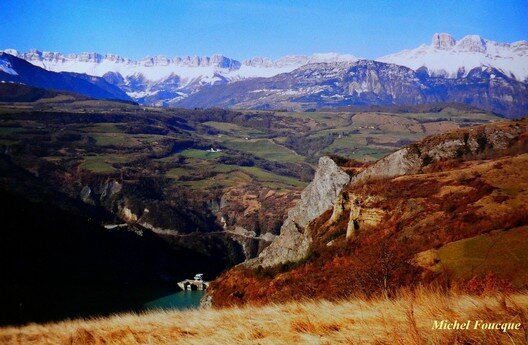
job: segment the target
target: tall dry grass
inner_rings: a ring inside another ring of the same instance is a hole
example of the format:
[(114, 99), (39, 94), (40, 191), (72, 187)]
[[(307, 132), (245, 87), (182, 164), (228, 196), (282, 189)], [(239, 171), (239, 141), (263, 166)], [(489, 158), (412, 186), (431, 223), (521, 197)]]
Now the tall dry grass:
[[(257, 307), (250, 306), (219, 309), (203, 309), (187, 311), (157, 311), (139, 315), (133, 314), (116, 315), (111, 317), (86, 320), (71, 320), (55, 323), (0, 328), (0, 343), (5, 344), (225, 344), (426, 344), (526, 344), (528, 340), (527, 320), (528, 312), (528, 294), (476, 296), (442, 292), (421, 288), (412, 292), (408, 290), (402, 291), (393, 299), (378, 298), (374, 299), (357, 298), (339, 302), (319, 301), (295, 302)], [(475, 330), (465, 331), (432, 330), (433, 320), (477, 320), (507, 322), (521, 322), (522, 330), (508, 332)]]

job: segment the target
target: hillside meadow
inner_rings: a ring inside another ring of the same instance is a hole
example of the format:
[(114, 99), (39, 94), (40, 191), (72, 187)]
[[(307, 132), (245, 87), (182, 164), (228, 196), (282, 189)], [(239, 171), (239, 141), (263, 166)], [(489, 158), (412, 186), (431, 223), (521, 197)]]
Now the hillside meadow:
[[(497, 292), (478, 295), (470, 295), (453, 290), (448, 292), (421, 287), (413, 291), (406, 289), (400, 290), (395, 298), (388, 299), (384, 297), (367, 298), (359, 296), (342, 301), (305, 301), (266, 305), (180, 311), (153, 311), (143, 314), (124, 314), (103, 318), (71, 320), (47, 324), (30, 324), (25, 326), (0, 328), (0, 343), (5, 344), (196, 344), (508, 344), (525, 344), (528, 339), (528, 293), (502, 294)], [(434, 322), (442, 320), (465, 322), (469, 321), (473, 329), (475, 321), (490, 322), (507, 322), (517, 325), (518, 330), (512, 329), (506, 331), (485, 329), (455, 330), (433, 330)]]

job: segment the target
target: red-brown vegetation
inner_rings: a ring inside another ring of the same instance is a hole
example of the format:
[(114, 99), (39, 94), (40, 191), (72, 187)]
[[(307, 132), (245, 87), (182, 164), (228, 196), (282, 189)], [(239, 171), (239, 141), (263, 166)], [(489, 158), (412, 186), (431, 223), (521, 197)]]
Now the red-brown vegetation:
[(312, 234), (313, 240), (309, 255), (300, 262), (285, 264), (276, 267), (251, 269), (238, 267), (225, 273), (211, 285), (214, 305), (222, 306), (249, 302), (258, 304), (307, 298), (340, 299), (359, 294), (370, 296), (375, 295), (392, 295), (401, 287), (411, 287), (418, 283), (431, 284), (450, 288), (456, 285), (460, 290), (479, 294), (489, 290), (506, 291), (528, 286), (528, 281), (514, 286), (504, 272), (490, 272), (486, 275), (477, 275), (467, 281), (460, 281), (446, 269), (441, 272), (433, 272), (410, 263), (415, 255), (432, 248), (439, 248), (449, 243), (498, 230), (504, 231), (528, 224), (528, 154), (488, 161), (465, 162), (454, 169), (388, 179), (373, 180), (346, 188), (341, 193), (348, 193), (361, 197), (374, 197), (369, 206), (385, 210), (385, 217), (378, 226), (362, 228), (355, 238), (347, 240), (345, 234), (349, 220), (347, 211), (335, 222), (329, 222), (332, 210), (327, 211), (309, 225), (308, 230)]

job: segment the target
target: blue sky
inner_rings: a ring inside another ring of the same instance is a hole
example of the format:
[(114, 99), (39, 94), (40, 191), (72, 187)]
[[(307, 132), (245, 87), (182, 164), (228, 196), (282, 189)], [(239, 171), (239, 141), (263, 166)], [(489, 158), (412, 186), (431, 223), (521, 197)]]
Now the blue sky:
[(135, 59), (150, 55), (164, 54), (168, 57), (190, 55), (208, 55), (220, 53), (233, 58), (243, 59), (254, 56), (263, 56), (275, 58), (289, 54), (311, 54), (317, 52), (331, 52), (348, 53), (367, 58), (373, 58), (429, 42), (434, 32), (448, 32), (459, 38), (468, 34), (479, 34), (485, 38), (507, 42), (528, 39), (528, 0), (462, 1), (331, 1), (266, 1), (218, 0), (208, 1), (162, 0), (140, 1), (85, 0), (81, 1), (51, 0), (0, 0), (0, 49), (13, 48), (23, 51), (33, 48), (67, 53), (89, 51), (118, 54)]

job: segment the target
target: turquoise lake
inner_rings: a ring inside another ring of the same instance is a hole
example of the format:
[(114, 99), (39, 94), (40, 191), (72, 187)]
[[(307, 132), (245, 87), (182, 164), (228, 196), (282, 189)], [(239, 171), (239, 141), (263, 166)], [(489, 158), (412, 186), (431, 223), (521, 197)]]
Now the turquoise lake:
[(199, 307), (202, 298), (205, 294), (205, 291), (199, 291), (196, 290), (192, 291), (182, 291), (171, 294), (146, 303), (142, 304), (142, 309), (146, 310), (161, 309), (191, 309)]

